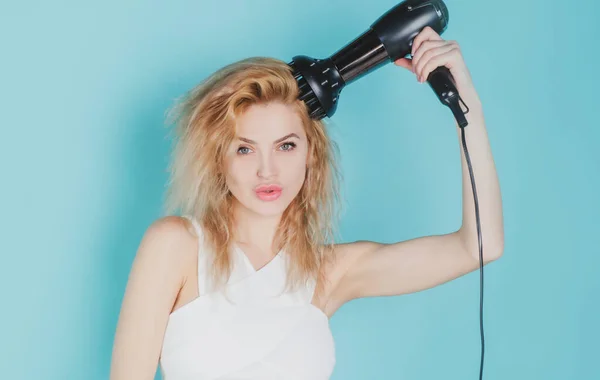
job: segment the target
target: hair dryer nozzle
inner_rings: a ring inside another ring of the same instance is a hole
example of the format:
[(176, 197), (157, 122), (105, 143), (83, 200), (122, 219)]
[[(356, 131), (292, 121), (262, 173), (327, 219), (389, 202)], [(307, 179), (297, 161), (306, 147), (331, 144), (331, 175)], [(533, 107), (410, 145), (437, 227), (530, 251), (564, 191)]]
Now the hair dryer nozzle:
[(310, 117), (317, 120), (321, 119), (326, 116), (331, 117), (335, 112), (340, 91), (346, 84), (331, 59), (317, 59), (301, 55), (293, 57), (292, 62), (288, 63), (298, 84), (299, 90), (299, 99), (304, 101), (308, 109)]

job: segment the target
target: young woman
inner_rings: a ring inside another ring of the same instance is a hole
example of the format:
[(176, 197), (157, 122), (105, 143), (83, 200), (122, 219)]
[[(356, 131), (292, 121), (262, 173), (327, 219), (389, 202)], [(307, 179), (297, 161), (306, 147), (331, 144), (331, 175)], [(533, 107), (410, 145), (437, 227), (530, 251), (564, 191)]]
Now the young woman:
[[(254, 57), (226, 66), (191, 91), (173, 111), (177, 127), (166, 215), (178, 209), (184, 217), (167, 216), (155, 221), (145, 232), (132, 266), (115, 335), (110, 380), (152, 380), (159, 364), (165, 380), (304, 379), (329, 379), (335, 364), (335, 347), (329, 327), (329, 319), (345, 302), (362, 297), (389, 296), (415, 292), (441, 284), (480, 268), (472, 190), (463, 151), (463, 224), (457, 231), (390, 244), (368, 241), (334, 244), (331, 240), (338, 218), (339, 173), (336, 162), (336, 145), (329, 138), (323, 122), (310, 119), (287, 63), (275, 59)], [(412, 59), (403, 58), (394, 63), (413, 72), (421, 83), (437, 66), (446, 65), (455, 78), (458, 91), (469, 106), (467, 140), (478, 187), (485, 265), (501, 256), (503, 249), (503, 226), (500, 191), (484, 123), (482, 108), (456, 42), (443, 40), (436, 32), (427, 27), (413, 41)]]

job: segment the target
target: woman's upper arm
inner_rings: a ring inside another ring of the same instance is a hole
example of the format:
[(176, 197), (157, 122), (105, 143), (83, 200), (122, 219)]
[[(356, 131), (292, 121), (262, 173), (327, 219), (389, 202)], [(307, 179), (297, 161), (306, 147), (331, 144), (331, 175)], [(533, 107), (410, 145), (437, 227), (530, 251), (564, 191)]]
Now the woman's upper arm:
[(152, 380), (156, 372), (166, 325), (171, 311), (185, 278), (185, 266), (189, 266), (198, 244), (189, 232), (189, 223), (186, 219), (175, 216), (169, 216), (157, 220), (148, 227), (142, 239), (132, 265), (122, 303), (114, 339), (110, 373), (110, 380)]

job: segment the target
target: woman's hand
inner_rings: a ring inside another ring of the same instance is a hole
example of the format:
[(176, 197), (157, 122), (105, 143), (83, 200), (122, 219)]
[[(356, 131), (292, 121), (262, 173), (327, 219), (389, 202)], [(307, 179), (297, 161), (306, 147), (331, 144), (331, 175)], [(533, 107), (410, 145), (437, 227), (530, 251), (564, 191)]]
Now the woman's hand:
[(401, 58), (393, 62), (397, 65), (405, 68), (415, 73), (419, 82), (425, 82), (429, 74), (435, 69), (440, 66), (446, 66), (450, 71), (456, 83), (457, 90), (463, 99), (470, 105), (472, 105), (465, 99), (479, 101), (479, 99), (473, 85), (470, 74), (463, 59), (458, 43), (455, 41), (447, 41), (442, 39), (438, 33), (431, 28), (427, 26), (415, 37), (413, 41), (411, 54), (412, 58)]

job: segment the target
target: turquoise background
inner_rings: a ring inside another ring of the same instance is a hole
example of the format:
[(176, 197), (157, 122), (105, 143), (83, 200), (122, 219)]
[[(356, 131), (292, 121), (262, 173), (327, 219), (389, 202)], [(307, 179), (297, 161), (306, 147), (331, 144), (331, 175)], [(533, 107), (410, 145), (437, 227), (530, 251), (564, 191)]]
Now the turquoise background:
[[(3, 2), (0, 11), (0, 76), (2, 195), (1, 257), (0, 377), (10, 379), (108, 379), (114, 331), (130, 265), (145, 228), (158, 216), (165, 184), (168, 147), (163, 115), (173, 99), (225, 64), (250, 56), (271, 56), (287, 61), (297, 54), (326, 57), (360, 34), (396, 1), (183, 1)], [(484, 379), (599, 379), (600, 263), (600, 168), (598, 108), (598, 2), (447, 0), (451, 20), (443, 38), (458, 40), (484, 106), (487, 127), (502, 189), (505, 224), (505, 257), (485, 267), (484, 319), (485, 349)], [(438, 102), (433, 92), (405, 69), (389, 64), (344, 89), (330, 130), (340, 145), (345, 182), (346, 210), (340, 231), (344, 241), (364, 239), (388, 242), (453, 231), (461, 224), (460, 145), (450, 112)], [(409, 295), (356, 300), (343, 306), (331, 319), (338, 359), (332, 379), (478, 379), (480, 355), (479, 306), (479, 272), (475, 272), (433, 289)]]

